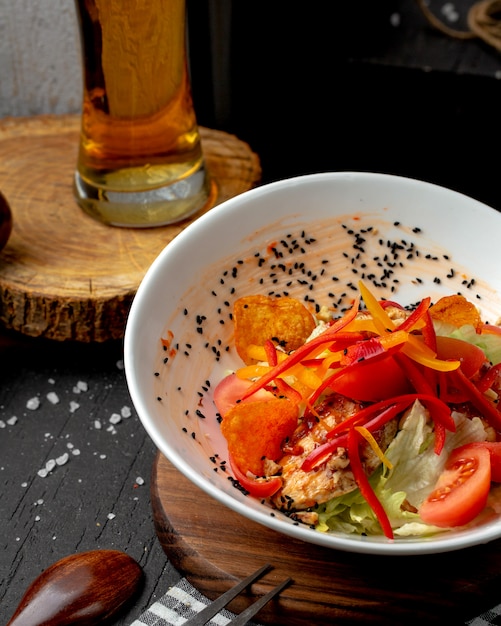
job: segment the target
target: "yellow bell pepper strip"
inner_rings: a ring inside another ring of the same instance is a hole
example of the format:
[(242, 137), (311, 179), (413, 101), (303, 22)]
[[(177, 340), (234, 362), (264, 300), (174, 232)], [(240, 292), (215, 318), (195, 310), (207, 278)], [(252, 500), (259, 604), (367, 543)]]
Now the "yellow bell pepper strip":
[(359, 298), (357, 298), (352, 307), (344, 316), (333, 323), (328, 329), (293, 352), (283, 361), (279, 363), (267, 373), (249, 387), (241, 399), (249, 397), (261, 388), (270, 383), (276, 378), (311, 354), (317, 348), (331, 343), (335, 340), (337, 332), (342, 329), (351, 321), (356, 317), (359, 309)]
[(449, 373), (455, 386), (466, 395), (469, 400), (493, 428), (497, 431), (501, 431), (501, 413), (495, 406), (476, 386), (473, 382), (469, 380), (460, 367), (453, 372)]
[(361, 295), (369, 313), (371, 314), (373, 321), (380, 335), (383, 335), (396, 329), (396, 326), (387, 313), (375, 297), (365, 285), (362, 280), (358, 284)]
[(391, 470), (393, 468), (393, 464), (386, 457), (372, 434), (366, 427), (362, 426), (356, 426), (355, 428), (363, 437), (369, 444), (374, 452), (380, 460), (387, 468)]
[(237, 369), (235, 373), (239, 379), (246, 380), (256, 378), (262, 376), (271, 370), (271, 366), (263, 365), (256, 364), (254, 365), (250, 365)]
[(460, 367), (460, 361), (456, 360), (442, 360), (437, 358), (435, 353), (430, 350), (419, 338), (409, 333), (407, 343), (402, 347), (402, 351), (414, 360), (428, 368), (440, 371), (452, 371)]
[(348, 438), (348, 453), (350, 461), (350, 465), (357, 485), (362, 495), (369, 505), (376, 516), (384, 534), (389, 540), (394, 538), (392, 527), (387, 515), (381, 503), (374, 492), (370, 484), (361, 461), (359, 452), (360, 434), (356, 429), (351, 429)]

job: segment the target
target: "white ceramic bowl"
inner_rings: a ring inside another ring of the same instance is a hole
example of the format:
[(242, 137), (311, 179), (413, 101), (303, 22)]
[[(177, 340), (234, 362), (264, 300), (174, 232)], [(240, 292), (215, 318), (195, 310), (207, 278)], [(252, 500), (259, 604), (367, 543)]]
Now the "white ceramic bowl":
[[(232, 329), (230, 315), (235, 298), (254, 293), (283, 293), (328, 304), (348, 303), (359, 278), (372, 272), (384, 287), (370, 286), (378, 295), (410, 305), (427, 295), (434, 298), (459, 291), (477, 303), (487, 321), (495, 322), (501, 313), (501, 274), (493, 260), (501, 240), (501, 215), (491, 208), (461, 194), (425, 182), (386, 175), (350, 172), (317, 174), (280, 181), (251, 190), (221, 204), (191, 224), (168, 245), (150, 267), (132, 304), (125, 335), (125, 367), (131, 397), (142, 423), (159, 450), (181, 472), (207, 494), (249, 519), (298, 539), (336, 549), (375, 554), (415, 554), (455, 550), (501, 537), (501, 519), (470, 530), (447, 532), (425, 540), (323, 534), (302, 525), (298, 526), (281, 513), (271, 517), (269, 507), (252, 498), (243, 496), (222, 473), (216, 473), (210, 457), (227, 458), (227, 450), (212, 406), (211, 391), (227, 370), (242, 365), (231, 345)], [(397, 265), (390, 268), (384, 258), (386, 251), (397, 248), (401, 251)], [(166, 338), (173, 333), (172, 347), (176, 347), (175, 357), (162, 348), (161, 338)], [(203, 411), (205, 419), (197, 417), (197, 408)]]

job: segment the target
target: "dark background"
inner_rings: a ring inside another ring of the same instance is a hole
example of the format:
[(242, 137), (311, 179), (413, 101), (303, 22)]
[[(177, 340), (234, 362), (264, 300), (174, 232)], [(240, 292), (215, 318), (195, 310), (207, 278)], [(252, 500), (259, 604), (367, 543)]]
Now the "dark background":
[[(199, 124), (227, 131), (248, 142), (261, 159), (264, 182), (295, 175), (327, 170), (359, 170), (392, 173), (427, 180), (461, 191), (501, 210), (501, 201), (498, 189), (501, 130), (497, 120), (501, 104), (501, 53), (479, 39), (463, 41), (444, 34), (430, 25), (415, 0), (371, 0), (300, 3), (276, 1), (236, 2), (188, 1), (192, 79), (194, 98)], [(446, 1), (431, 0), (430, 6), (439, 19), (454, 29), (467, 29), (466, 17), (472, 1), (456, 0), (457, 22), (449, 22), (441, 12)], [(220, 6), (226, 5), (223, 19), (219, 18), (219, 26), (210, 25)]]

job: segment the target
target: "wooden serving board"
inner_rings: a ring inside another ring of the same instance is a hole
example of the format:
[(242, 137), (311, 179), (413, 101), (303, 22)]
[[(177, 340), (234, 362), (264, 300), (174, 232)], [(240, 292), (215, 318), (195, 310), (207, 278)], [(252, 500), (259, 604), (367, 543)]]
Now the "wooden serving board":
[(258, 622), (275, 626), (319, 626), (351, 624), (382, 624), (386, 625), (419, 624), (458, 624), (501, 602), (501, 541), (459, 551), (426, 556), (380, 556), (351, 553), (328, 549), (287, 537), (240, 516), (208, 496), (181, 474), (159, 453), (153, 466), (151, 493), (155, 528), (160, 542), (169, 559), (194, 587), (212, 600), (265, 563), (270, 563), (274, 568), (246, 594), (240, 596), (228, 608), (238, 613), (277, 583), (290, 576), (295, 581), (259, 613)]
[(88, 342), (122, 338), (129, 308), (138, 286), (152, 262), (169, 242), (190, 223), (215, 205), (243, 192), (259, 183), (261, 174), (260, 161), (247, 144), (230, 134), (201, 127), (202, 145), (208, 170), (214, 183), (211, 201), (199, 213), (177, 224), (157, 228), (139, 229), (111, 227), (94, 220), (80, 209), (73, 197), (72, 184), (77, 159), (80, 125), (80, 115), (27, 117), (0, 119), (0, 188), (10, 205), (13, 215), (13, 230), (8, 243), (0, 253), (0, 322), (4, 327), (32, 337)]

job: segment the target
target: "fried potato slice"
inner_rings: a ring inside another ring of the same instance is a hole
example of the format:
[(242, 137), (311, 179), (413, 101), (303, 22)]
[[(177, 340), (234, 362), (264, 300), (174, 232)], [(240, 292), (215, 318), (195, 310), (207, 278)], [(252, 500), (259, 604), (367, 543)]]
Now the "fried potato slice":
[(478, 309), (462, 295), (452, 295), (440, 298), (435, 304), (430, 307), (429, 311), (432, 318), (438, 320), (460, 327), (464, 325), (472, 325), (479, 333), (483, 324)]
[(275, 344), (283, 347), (287, 352), (297, 349), (304, 343), (316, 326), (314, 317), (302, 303), (295, 299), (287, 297), (274, 298), (261, 295), (253, 295), (240, 298), (235, 302), (233, 314), (234, 322), (235, 343), (237, 351), (241, 359), (248, 365), (257, 362), (247, 354), (247, 346), (254, 345), (262, 346), (268, 340), (272, 340)]
[(228, 444), (228, 450), (233, 460), (243, 473), (249, 471), (258, 476), (262, 476), (264, 471), (264, 457), (275, 462), (282, 457), (281, 445), (284, 440), (292, 435), (297, 426), (299, 412), (298, 405), (285, 398), (272, 398), (265, 400), (239, 403), (227, 412), (221, 423), (221, 431)]

